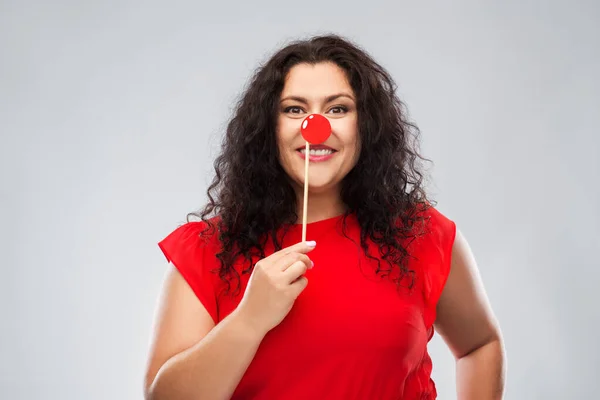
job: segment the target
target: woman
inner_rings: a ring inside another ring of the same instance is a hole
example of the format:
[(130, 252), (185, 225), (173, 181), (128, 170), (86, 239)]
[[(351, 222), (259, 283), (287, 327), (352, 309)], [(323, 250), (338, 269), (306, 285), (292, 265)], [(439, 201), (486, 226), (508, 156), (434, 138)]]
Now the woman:
[[(208, 191), (210, 201), (196, 220), (180, 226), (158, 244), (172, 265), (163, 288), (147, 367), (145, 387), (147, 399), (436, 399), (435, 385), (430, 377), (432, 363), (426, 348), (435, 327), (456, 357), (458, 399), (497, 399), (502, 398), (504, 369), (501, 334), (487, 300), (469, 246), (452, 221), (436, 210), (422, 188), (423, 175), (418, 166), (417, 128), (408, 122), (390, 75), (355, 44), (331, 34), (293, 43), (277, 52), (254, 76), (229, 123), (220, 156), (215, 160), (216, 177)], [(305, 145), (299, 128), (306, 115), (319, 113), (328, 118), (333, 131), (322, 147), (310, 151), (307, 242), (301, 242)]]

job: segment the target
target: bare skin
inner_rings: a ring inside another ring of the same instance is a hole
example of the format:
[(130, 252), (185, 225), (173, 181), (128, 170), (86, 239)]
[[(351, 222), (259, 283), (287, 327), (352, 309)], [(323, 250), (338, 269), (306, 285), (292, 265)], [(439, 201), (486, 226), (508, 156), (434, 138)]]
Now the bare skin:
[(456, 362), (457, 396), (459, 400), (479, 399), (483, 400), (502, 399), (506, 372), (504, 347), (499, 326), (490, 305), (483, 285), (481, 281), (475, 259), (467, 242), (461, 232), (457, 231), (456, 239), (453, 246), (451, 268), (449, 276), (437, 306), (437, 317), (434, 325), (454, 355)]

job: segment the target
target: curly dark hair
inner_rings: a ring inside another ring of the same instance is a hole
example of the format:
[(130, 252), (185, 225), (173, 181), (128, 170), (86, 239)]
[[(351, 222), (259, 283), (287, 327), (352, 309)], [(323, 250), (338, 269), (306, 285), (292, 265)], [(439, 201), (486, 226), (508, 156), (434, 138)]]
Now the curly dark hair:
[[(280, 49), (265, 63), (258, 68), (237, 104), (232, 118), (229, 122), (219, 155), (214, 162), (215, 176), (207, 191), (209, 201), (201, 211), (188, 214), (187, 221), (193, 215), (206, 222), (209, 230), (218, 228), (221, 250), (216, 256), (220, 261), (219, 276), (226, 284), (226, 293), (231, 291), (231, 277), (237, 280), (236, 294), (240, 291), (240, 275), (232, 265), (240, 256), (248, 264), (241, 273), (250, 273), (256, 260), (265, 257), (264, 246), (270, 238), (277, 251), (282, 248), (279, 230), (284, 224), (294, 224), (297, 220), (297, 197), (288, 177), (279, 161), (276, 140), (276, 125), (278, 105), (286, 76), (292, 67), (300, 63), (314, 64), (331, 61), (343, 69), (356, 96), (360, 153), (357, 163), (342, 181), (341, 197), (347, 209), (343, 216), (344, 228), (347, 215), (354, 214), (361, 228), (360, 245), (368, 258), (377, 259), (377, 273), (392, 278), (399, 286), (407, 282), (408, 288), (414, 284), (414, 272), (408, 268), (408, 244), (424, 231), (414, 228), (423, 225), (423, 210), (432, 205), (423, 188), (424, 174), (420, 168), (420, 160), (428, 161), (418, 153), (419, 128), (408, 120), (405, 106), (396, 95), (397, 86), (388, 72), (357, 45), (338, 35), (330, 34), (295, 41)], [(367, 239), (377, 244), (380, 250), (379, 259), (368, 253)], [(387, 268), (381, 266), (380, 260), (386, 260)]]

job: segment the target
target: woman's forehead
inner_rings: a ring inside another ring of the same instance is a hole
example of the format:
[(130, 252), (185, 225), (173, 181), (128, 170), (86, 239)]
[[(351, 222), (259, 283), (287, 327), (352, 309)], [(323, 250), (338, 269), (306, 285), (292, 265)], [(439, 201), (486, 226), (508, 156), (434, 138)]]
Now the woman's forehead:
[(307, 99), (317, 100), (341, 93), (354, 94), (343, 69), (332, 63), (320, 63), (315, 65), (305, 64), (298, 64), (291, 69), (286, 77), (284, 86), (281, 97), (282, 98), (293, 96), (301, 97)]

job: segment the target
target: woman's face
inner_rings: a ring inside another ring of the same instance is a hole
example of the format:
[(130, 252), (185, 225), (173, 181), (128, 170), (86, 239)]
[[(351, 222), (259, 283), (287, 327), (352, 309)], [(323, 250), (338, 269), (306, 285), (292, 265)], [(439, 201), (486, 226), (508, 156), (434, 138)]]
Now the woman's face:
[(277, 123), (277, 140), (280, 164), (299, 189), (304, 186), (305, 142), (301, 134), (301, 123), (309, 114), (320, 114), (328, 118), (332, 129), (330, 137), (321, 145), (311, 145), (311, 152), (309, 168), (309, 190), (314, 193), (321, 193), (332, 190), (338, 190), (342, 180), (355, 165), (358, 159), (359, 149), (356, 102), (354, 93), (343, 70), (334, 63), (325, 62), (312, 65), (303, 63), (295, 66), (288, 72), (280, 100)]

